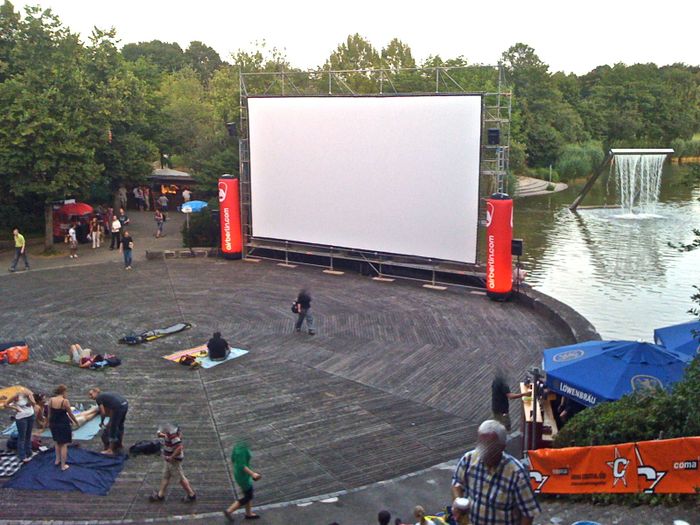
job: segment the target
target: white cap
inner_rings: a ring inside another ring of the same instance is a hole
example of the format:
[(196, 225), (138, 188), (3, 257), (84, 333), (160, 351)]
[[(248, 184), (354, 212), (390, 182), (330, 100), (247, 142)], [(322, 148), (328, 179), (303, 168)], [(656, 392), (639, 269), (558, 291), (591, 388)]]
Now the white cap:
[(471, 502), (469, 498), (459, 497), (454, 500), (452, 507), (456, 509), (463, 510), (467, 510), (471, 507)]

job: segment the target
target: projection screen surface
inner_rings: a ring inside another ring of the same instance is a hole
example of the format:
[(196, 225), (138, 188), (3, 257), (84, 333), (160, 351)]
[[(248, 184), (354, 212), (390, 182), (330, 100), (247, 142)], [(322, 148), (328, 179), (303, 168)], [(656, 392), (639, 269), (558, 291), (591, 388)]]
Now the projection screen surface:
[(476, 263), (481, 117), (481, 97), (477, 95), (447, 96), (355, 97), (252, 97), (248, 99), (249, 121), (252, 233), (254, 237), (275, 239), (472, 263)]

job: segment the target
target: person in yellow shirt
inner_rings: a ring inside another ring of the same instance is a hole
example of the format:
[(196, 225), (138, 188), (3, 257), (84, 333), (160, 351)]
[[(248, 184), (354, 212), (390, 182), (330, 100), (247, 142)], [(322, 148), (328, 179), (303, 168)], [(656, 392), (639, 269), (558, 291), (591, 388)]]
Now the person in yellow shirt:
[(23, 258), (25, 266), (25, 270), (29, 270), (30, 266), (27, 258), (26, 249), (26, 242), (24, 236), (20, 233), (18, 228), (14, 228), (13, 232), (15, 247), (15, 255), (9, 272), (15, 272), (17, 264), (21, 256)]

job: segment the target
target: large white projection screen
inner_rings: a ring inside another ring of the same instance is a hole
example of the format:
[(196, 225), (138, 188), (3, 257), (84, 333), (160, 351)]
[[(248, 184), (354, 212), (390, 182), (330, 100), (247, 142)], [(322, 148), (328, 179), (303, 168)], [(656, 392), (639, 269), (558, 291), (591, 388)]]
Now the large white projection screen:
[(476, 262), (481, 115), (481, 97), (477, 95), (446, 96), (348, 97), (252, 97), (248, 99), (249, 119), (252, 232), (254, 237), (276, 239), (472, 263)]

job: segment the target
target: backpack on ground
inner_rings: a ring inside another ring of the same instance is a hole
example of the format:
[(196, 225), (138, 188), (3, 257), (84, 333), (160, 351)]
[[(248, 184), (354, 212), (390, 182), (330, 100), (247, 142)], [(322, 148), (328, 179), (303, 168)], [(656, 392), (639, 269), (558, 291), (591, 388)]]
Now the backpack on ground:
[(159, 453), (161, 449), (161, 442), (158, 440), (143, 440), (137, 442), (129, 448), (129, 453), (135, 455), (142, 454), (147, 455)]

